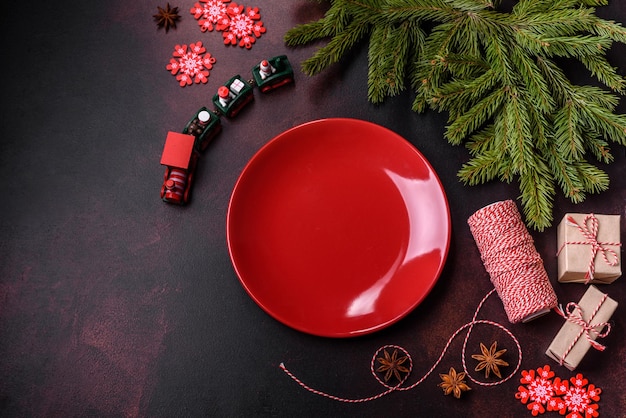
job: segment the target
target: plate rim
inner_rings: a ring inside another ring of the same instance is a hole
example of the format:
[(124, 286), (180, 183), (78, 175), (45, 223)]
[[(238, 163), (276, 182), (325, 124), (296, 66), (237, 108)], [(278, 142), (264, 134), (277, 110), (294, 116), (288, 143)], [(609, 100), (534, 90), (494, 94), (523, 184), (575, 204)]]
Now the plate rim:
[[(334, 338), (350, 338), (370, 334), (391, 326), (407, 316), (419, 306), (426, 298), (439, 280), (446, 265), (451, 243), (452, 231), (451, 213), (447, 195), (439, 176), (430, 162), (417, 147), (401, 135), (391, 129), (373, 122), (356, 118), (337, 117), (312, 120), (296, 125), (277, 134), (260, 147), (247, 161), (236, 180), (229, 198), (226, 217), (226, 238), (230, 262), (239, 281), (249, 297), (266, 313), (279, 322), (295, 330), (311, 335)], [(251, 290), (243, 277), (233, 254), (233, 239), (231, 229), (232, 210), (237, 193), (247, 173), (256, 162), (277, 142), (294, 131), (305, 129), (311, 125), (324, 124), (329, 123), (353, 123), (385, 130), (393, 139), (402, 141), (408, 148), (412, 152), (419, 158), (436, 180), (446, 211), (445, 217), (447, 230), (445, 246), (440, 263), (435, 274), (421, 297), (411, 304), (400, 314), (388, 320), (367, 328), (360, 327), (356, 330), (348, 332), (327, 332), (315, 331), (308, 327), (298, 325), (289, 319), (275, 313)]]

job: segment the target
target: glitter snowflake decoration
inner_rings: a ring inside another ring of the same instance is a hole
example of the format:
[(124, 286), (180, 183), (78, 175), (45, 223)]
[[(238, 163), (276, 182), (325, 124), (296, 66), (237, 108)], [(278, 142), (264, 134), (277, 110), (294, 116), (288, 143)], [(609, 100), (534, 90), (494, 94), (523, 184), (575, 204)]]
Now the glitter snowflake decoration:
[(588, 380), (584, 378), (580, 373), (568, 380), (555, 379), (554, 386), (557, 397), (555, 399), (556, 407), (550, 410), (557, 410), (562, 416), (567, 414), (567, 418), (587, 418), (599, 416), (597, 403), (600, 399), (601, 389), (596, 387), (592, 384), (588, 384)]
[(526, 386), (519, 386), (516, 398), (520, 399), (522, 403), (527, 404), (528, 409), (531, 410), (533, 417), (545, 412), (545, 406), (554, 394), (553, 384), (551, 378), (554, 377), (554, 372), (550, 370), (550, 366), (546, 366), (536, 370), (522, 371), (521, 383), (526, 384)]
[(266, 30), (261, 19), (258, 7), (249, 7), (226, 0), (199, 0), (190, 10), (190, 12), (198, 22), (202, 32), (217, 30), (222, 32), (224, 43), (226, 45), (237, 45), (243, 48), (250, 49), (255, 42)]
[(187, 45), (176, 45), (174, 48), (173, 57), (165, 68), (175, 75), (181, 87), (194, 83), (207, 83), (209, 75), (209, 70), (212, 69), (215, 59), (210, 53), (206, 53), (206, 49), (203, 46), (201, 41)]
[(250, 49), (252, 45), (266, 30), (260, 20), (260, 16), (258, 8), (246, 7), (244, 12), (244, 6), (231, 3), (227, 9), (228, 13), (231, 18), (229, 26), (223, 31), (224, 43), (227, 45), (237, 45)]
[(534, 416), (542, 414), (547, 410), (557, 412), (561, 415), (566, 415), (566, 418), (590, 418), (599, 416), (597, 403), (600, 399), (601, 389), (589, 383), (580, 373), (568, 380), (563, 380), (558, 377), (553, 380), (554, 374), (548, 365), (535, 370), (523, 371), (520, 381), (524, 386), (519, 386), (518, 391), (515, 396), (523, 402)]
[(227, 12), (227, 4), (231, 0), (199, 0), (190, 10), (190, 12), (198, 22), (199, 25), (202, 32), (217, 30), (218, 31), (222, 31), (227, 28), (230, 22), (230, 18)]

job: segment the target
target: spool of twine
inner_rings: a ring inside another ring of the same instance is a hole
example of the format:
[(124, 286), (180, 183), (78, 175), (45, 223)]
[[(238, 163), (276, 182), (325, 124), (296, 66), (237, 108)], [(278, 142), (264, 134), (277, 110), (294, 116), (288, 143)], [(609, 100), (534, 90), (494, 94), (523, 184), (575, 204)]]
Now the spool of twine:
[(480, 253), (482, 261), (501, 300), (510, 323), (527, 322), (544, 314), (557, 306), (557, 297), (547, 275), (541, 258), (514, 202), (509, 200), (495, 203), (478, 210), (467, 220)]

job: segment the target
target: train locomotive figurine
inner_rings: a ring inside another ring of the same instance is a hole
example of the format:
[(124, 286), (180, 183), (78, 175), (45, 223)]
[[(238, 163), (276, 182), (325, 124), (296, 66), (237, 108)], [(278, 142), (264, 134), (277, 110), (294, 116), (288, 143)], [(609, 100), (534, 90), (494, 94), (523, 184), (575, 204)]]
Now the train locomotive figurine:
[(161, 188), (161, 197), (165, 202), (182, 205), (188, 203), (192, 183), (199, 156), (198, 152), (195, 148), (195, 144), (196, 138), (192, 135), (173, 132), (169, 131), (167, 136), (161, 159), (161, 164), (166, 166), (163, 184)]
[(190, 197), (190, 192), (197, 164), (200, 158), (201, 153), (205, 151), (212, 140), (219, 135), (222, 130), (220, 116), (233, 118), (248, 104), (254, 100), (253, 90), (256, 85), (263, 94), (280, 87), (294, 82), (293, 68), (284, 54), (267, 60), (263, 60), (251, 70), (254, 79), (247, 81), (239, 75), (234, 76), (218, 89), (212, 100), (216, 111), (210, 111), (205, 107), (201, 107), (188, 122), (181, 133), (168, 131), (160, 163), (166, 167), (161, 193), (162, 200), (168, 203), (183, 205), (188, 204)]

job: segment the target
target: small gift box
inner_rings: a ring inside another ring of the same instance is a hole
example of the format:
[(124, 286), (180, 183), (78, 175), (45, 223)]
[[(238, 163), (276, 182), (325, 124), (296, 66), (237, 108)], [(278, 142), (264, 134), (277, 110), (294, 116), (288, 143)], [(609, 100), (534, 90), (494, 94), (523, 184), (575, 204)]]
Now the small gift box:
[(604, 337), (610, 332), (610, 326), (608, 322), (617, 307), (618, 303), (599, 290), (594, 286), (590, 286), (577, 304), (572, 302), (568, 304), (565, 310), (560, 309), (556, 311), (566, 319), (565, 323), (557, 334), (546, 352), (548, 356), (571, 370), (575, 369), (588, 351), (590, 347), (602, 351), (606, 348), (595, 340)]
[(621, 276), (620, 237), (620, 215), (570, 214), (566, 214), (557, 229), (558, 282), (609, 284)]

